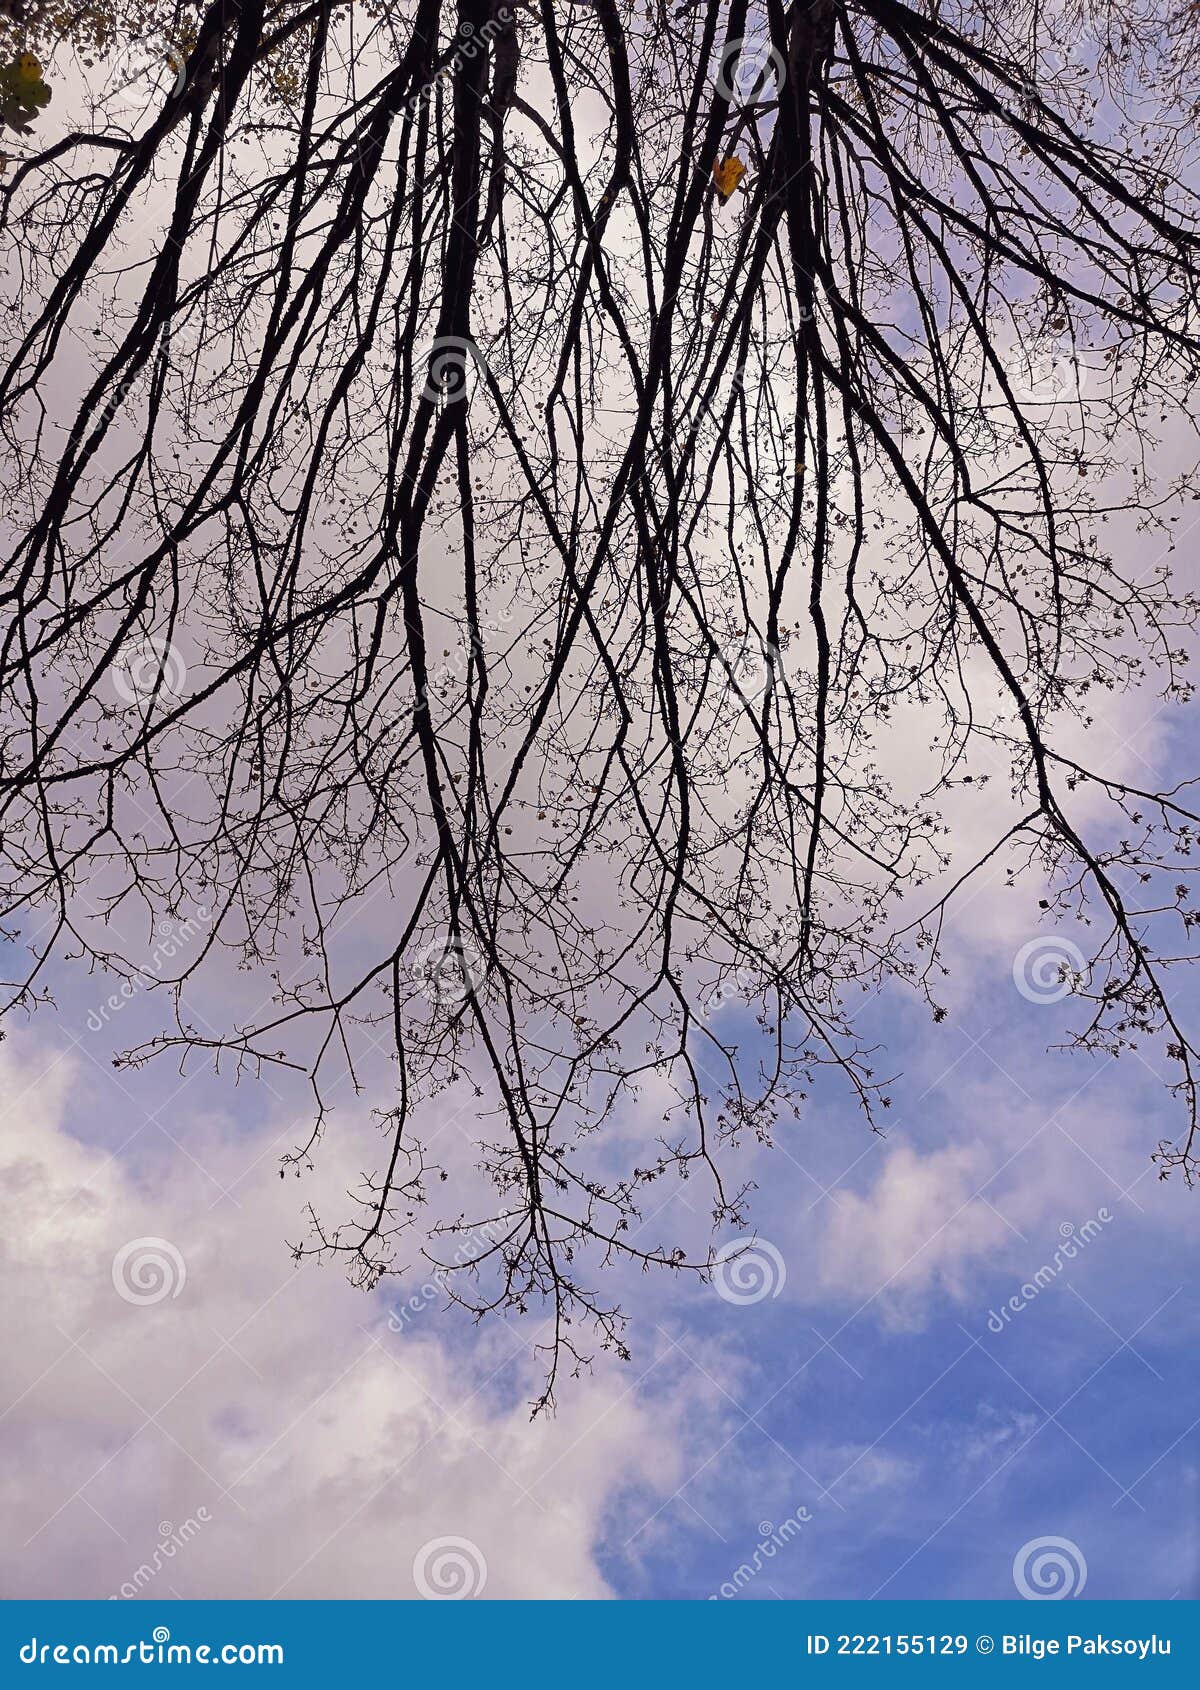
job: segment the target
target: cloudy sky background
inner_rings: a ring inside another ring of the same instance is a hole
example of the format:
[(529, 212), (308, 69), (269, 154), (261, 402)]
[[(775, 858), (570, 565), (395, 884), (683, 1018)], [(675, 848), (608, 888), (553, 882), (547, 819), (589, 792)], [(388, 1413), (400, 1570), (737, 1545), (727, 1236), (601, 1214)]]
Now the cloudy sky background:
[[(1150, 1048), (1109, 1063), (1046, 1053), (1080, 1018), (1068, 1002), (1032, 1002), (1014, 982), (1014, 959), (1036, 938), (1071, 939), (1040, 923), (1036, 879), (1006, 891), (1000, 860), (962, 895), (947, 926), (946, 1023), (898, 992), (863, 1002), (859, 1023), (897, 1080), (887, 1138), (872, 1136), (837, 1080), (820, 1083), (802, 1119), (781, 1122), (776, 1147), (743, 1151), (767, 1295), (740, 1303), (684, 1277), (629, 1275), (631, 1363), (599, 1356), (592, 1376), (562, 1382), (557, 1413), (530, 1425), (527, 1406), (541, 1385), (538, 1319), (471, 1324), (440, 1295), (420, 1261), (370, 1295), (350, 1289), (336, 1267), (292, 1266), (287, 1241), (304, 1238), (307, 1202), (338, 1219), (364, 1165), (374, 1095), (333, 1086), (331, 1127), (311, 1175), (279, 1179), (279, 1157), (307, 1135), (312, 1103), (302, 1079), (234, 1080), (201, 1064), (114, 1071), (111, 1056), (162, 1024), (146, 993), (108, 1005), (118, 983), (60, 970), (54, 1007), (12, 1027), (0, 1053), (0, 1241), (6, 1328), (0, 1355), (5, 1596), (412, 1597), (457, 1580), (489, 1598), (701, 1598), (735, 1588), (739, 1599), (1013, 1597), (1014, 1561), (1033, 1540), (1057, 1536), (1075, 1545), (1074, 1583), (1095, 1598), (1197, 1595), (1196, 1194), (1156, 1178), (1149, 1152), (1180, 1127)], [(1112, 703), (1091, 741), (1097, 765), (1148, 784), (1194, 775), (1195, 711), (1160, 713), (1149, 695)], [(961, 792), (952, 835), (959, 865), (982, 851), (1010, 820), (1004, 770), (988, 788)], [(702, 1222), (706, 1194), (661, 1187), (646, 1243)], [(988, 1320), (1089, 1224), (1092, 1240), (996, 1333)], [(442, 1163), (470, 1166), (472, 1121), (424, 1117), (424, 1138)], [(645, 1087), (640, 1108), (614, 1123), (614, 1161), (661, 1130), (661, 1102)], [(226, 1023), (260, 982), (210, 981), (207, 1009)], [(167, 1241), (165, 1282), (128, 1277), (149, 1239)], [(920, 734), (898, 722), (889, 755), (913, 779)], [(750, 1037), (749, 1017), (728, 1005), (725, 1030)], [(784, 1546), (756, 1554), (788, 1522)]]
[[(305, 1235), (304, 1203), (341, 1212), (362, 1167), (370, 1101), (341, 1086), (314, 1173), (279, 1179), (279, 1161), (311, 1119), (305, 1088), (159, 1064), (114, 1072), (110, 1056), (157, 1020), (147, 993), (105, 1010), (115, 983), (62, 971), (56, 1007), (15, 1030), (0, 1052), (7, 1339), (0, 1360), (5, 1435), (3, 1584), (7, 1595), (405, 1597), (422, 1594), (421, 1566), (495, 1597), (784, 1597), (1011, 1597), (1021, 1548), (1046, 1535), (1069, 1539), (1086, 1563), (1088, 1597), (1169, 1597), (1196, 1593), (1195, 1194), (1157, 1179), (1148, 1153), (1178, 1129), (1151, 1049), (1112, 1063), (1045, 1052), (1076, 1019), (1069, 1002), (1031, 1002), (1014, 981), (1014, 957), (1039, 935), (1036, 882), (1006, 891), (1000, 864), (966, 893), (950, 928), (946, 1023), (889, 994), (863, 1004), (859, 1024), (901, 1070), (887, 1137), (872, 1136), (832, 1079), (772, 1148), (744, 1152), (763, 1267), (752, 1302), (670, 1275), (630, 1278), (633, 1362), (599, 1357), (593, 1376), (562, 1384), (557, 1415), (529, 1425), (527, 1404), (538, 1388), (537, 1321), (470, 1323), (440, 1295), (414, 1251), (407, 1275), (370, 1295), (349, 1288), (335, 1267), (292, 1266), (286, 1244)], [(1156, 716), (1148, 698), (1108, 725), (1110, 767), (1185, 768), (1191, 712)], [(996, 1333), (992, 1315), (1089, 1223), (1090, 1238)], [(170, 1243), (166, 1284), (115, 1270), (118, 1252), (147, 1237)], [(471, 1159), (470, 1120), (450, 1113), (428, 1136), (444, 1161)], [(666, 1236), (703, 1193), (657, 1188), (666, 1210), (646, 1217), (646, 1237)], [(650, 1143), (660, 1123), (652, 1094), (616, 1130)], [(785, 1546), (754, 1554), (786, 1521)]]

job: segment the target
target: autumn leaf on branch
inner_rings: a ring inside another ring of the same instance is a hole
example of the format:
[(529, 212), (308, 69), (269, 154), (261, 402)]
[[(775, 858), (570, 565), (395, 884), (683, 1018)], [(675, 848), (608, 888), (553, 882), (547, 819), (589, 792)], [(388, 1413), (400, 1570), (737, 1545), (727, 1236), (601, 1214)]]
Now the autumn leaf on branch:
[(32, 53), (22, 53), (5, 65), (0, 65), (0, 126), (6, 125), (19, 133), (27, 131), (41, 109), (51, 100), (51, 91), (42, 78), (42, 65)]
[(746, 171), (745, 165), (735, 156), (730, 155), (721, 160), (714, 161), (713, 174), (716, 191), (722, 202), (727, 202), (736, 190)]

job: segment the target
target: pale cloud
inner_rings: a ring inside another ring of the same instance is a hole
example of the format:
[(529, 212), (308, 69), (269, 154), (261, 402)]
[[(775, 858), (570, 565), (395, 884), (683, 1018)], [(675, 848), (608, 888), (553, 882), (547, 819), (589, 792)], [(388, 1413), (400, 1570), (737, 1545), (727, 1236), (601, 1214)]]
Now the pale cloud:
[(836, 1488), (838, 1498), (843, 1504), (850, 1498), (880, 1491), (906, 1489), (917, 1481), (919, 1474), (918, 1464), (879, 1445), (844, 1443), (805, 1453), (817, 1473), (825, 1475), (831, 1488)]
[(1092, 1253), (1123, 1251), (1151, 1209), (1159, 1236), (1175, 1234), (1190, 1224), (1187, 1189), (1163, 1187), (1146, 1153), (1145, 1120), (1116, 1087), (1118, 1076), (1104, 1059), (1084, 1059), (1070, 1071), (1078, 1078), (1077, 1091), (1057, 1107), (1044, 1099), (1028, 1060), (1001, 1043), (1002, 1067), (981, 1046), (963, 1044), (962, 1060), (947, 1067), (927, 1047), (924, 1054), (936, 1087), (951, 1088), (962, 1135), (941, 1143), (919, 1119), (860, 1163), (855, 1184), (840, 1183), (819, 1210), (824, 1222), (811, 1241), (810, 1278), (821, 1291), (852, 1302), (892, 1327), (921, 1327), (948, 1302), (966, 1311), (967, 1325), (976, 1330), (1010, 1277), (1014, 1291), (1075, 1234), (1093, 1235)]
[(938, 1436), (944, 1449), (948, 1440), (960, 1460), (968, 1464), (982, 1463), (993, 1472), (998, 1462), (1008, 1457), (1014, 1449), (1024, 1445), (1041, 1423), (1041, 1417), (1032, 1410), (998, 1409), (987, 1403), (981, 1403), (977, 1409), (974, 1421), (960, 1428), (940, 1426)]
[(836, 1207), (831, 1208), (823, 1243), (822, 1276), (825, 1287), (834, 1292), (861, 1294), (879, 1300), (881, 1316), (900, 1325), (919, 1322), (926, 1306), (923, 1294), (935, 1288), (960, 1299), (965, 1295), (967, 1267), (974, 1259), (991, 1255), (1004, 1240), (1005, 1222), (979, 1195), (994, 1162), (986, 1149), (978, 1144), (955, 1144), (924, 1155), (905, 1143), (887, 1151), (879, 1173), (866, 1192), (840, 1191)]
[[(413, 1559), (430, 1539), (463, 1538), (487, 1564), (487, 1597), (604, 1597), (610, 1594), (594, 1557), (607, 1515), (619, 1498), (644, 1492), (649, 1510), (678, 1483), (693, 1452), (681, 1406), (667, 1387), (648, 1406), (633, 1369), (608, 1366), (564, 1389), (558, 1417), (529, 1425), (527, 1404), (538, 1378), (524, 1337), (494, 1321), (456, 1358), (435, 1305), (391, 1331), (383, 1298), (352, 1291), (336, 1268), (292, 1267), (282, 1241), (297, 1235), (297, 1183), (278, 1179), (271, 1145), (277, 1126), (250, 1131), (198, 1114), (172, 1125), (184, 1149), (134, 1164), (83, 1142), (66, 1127), (79, 1079), (68, 1060), (51, 1064), (38, 1048), (0, 1059), (0, 1245), (10, 1325), (0, 1362), (0, 1403), (8, 1447), (23, 1450), (0, 1481), (6, 1529), (0, 1562), (6, 1595), (104, 1597), (135, 1580), (152, 1597), (413, 1597)], [(168, 1243), (132, 1252), (123, 1282), (136, 1295), (178, 1291), (141, 1304), (125, 1300), (113, 1284), (113, 1257), (144, 1238)], [(137, 1263), (156, 1255), (165, 1280), (138, 1279)], [(326, 1158), (329, 1180), (345, 1185), (355, 1172)], [(216, 1196), (213, 1180), (235, 1189), (237, 1202)]]

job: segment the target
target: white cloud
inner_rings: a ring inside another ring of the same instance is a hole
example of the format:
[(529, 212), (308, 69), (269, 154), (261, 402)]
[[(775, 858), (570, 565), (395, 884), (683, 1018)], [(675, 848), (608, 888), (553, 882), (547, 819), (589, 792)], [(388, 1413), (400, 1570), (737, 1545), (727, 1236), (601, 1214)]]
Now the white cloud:
[(974, 1143), (952, 1145), (923, 1154), (905, 1143), (888, 1150), (877, 1178), (865, 1193), (840, 1190), (823, 1239), (822, 1277), (827, 1288), (837, 1292), (861, 1294), (880, 1301), (880, 1314), (900, 1324), (912, 1323), (927, 1306), (922, 1295), (935, 1287), (961, 1299), (965, 1291), (965, 1269), (974, 1259), (992, 1254), (1004, 1241), (1005, 1223), (979, 1195), (995, 1160), (984, 1146)]
[(979, 1405), (973, 1422), (960, 1428), (951, 1428), (942, 1423), (937, 1430), (944, 1449), (948, 1440), (962, 1461), (969, 1464), (981, 1464), (995, 1472), (998, 1462), (1009, 1457), (1013, 1450), (1024, 1445), (1041, 1422), (1040, 1416), (1030, 1409), (997, 1408), (986, 1402)]
[(886, 1490), (905, 1491), (917, 1481), (919, 1470), (916, 1463), (879, 1445), (844, 1443), (806, 1451), (806, 1458), (837, 1492), (838, 1500), (844, 1504), (849, 1498)]
[[(11, 1322), (0, 1360), (0, 1401), (7, 1443), (25, 1452), (0, 1478), (6, 1529), (0, 1563), (7, 1595), (105, 1597), (138, 1578), (151, 1597), (412, 1597), (414, 1555), (431, 1538), (467, 1538), (487, 1561), (487, 1597), (602, 1597), (609, 1594), (594, 1557), (608, 1508), (633, 1485), (657, 1498), (672, 1491), (691, 1452), (678, 1408), (669, 1397), (646, 1406), (632, 1370), (609, 1367), (563, 1391), (558, 1418), (529, 1425), (527, 1404), (537, 1378), (524, 1343), (504, 1324), (481, 1329), (468, 1363), (454, 1357), (435, 1308), (389, 1332), (383, 1299), (351, 1290), (336, 1268), (292, 1267), (281, 1241), (297, 1233), (297, 1185), (277, 1179), (269, 1129), (250, 1131), (200, 1116), (171, 1124), (185, 1150), (136, 1165), (80, 1141), (66, 1126), (78, 1082), (67, 1060), (45, 1069), (45, 1052), (32, 1051), (20, 1062), (0, 1055), (0, 1242)], [(114, 1253), (138, 1238), (164, 1239), (180, 1254), (161, 1263), (179, 1294), (140, 1304), (124, 1300), (112, 1283)], [(231, 1187), (261, 1157), (232, 1200), (217, 1198), (211, 1178)], [(156, 1555), (184, 1527), (185, 1545)]]
[(1116, 1272), (1132, 1233), (1151, 1224), (1160, 1239), (1189, 1227), (1190, 1197), (1180, 1181), (1164, 1187), (1146, 1153), (1145, 1116), (1135, 1107), (1136, 1085), (1157, 1083), (1147, 1071), (1090, 1058), (1060, 1072), (1078, 1081), (1075, 1092), (1056, 1107), (1044, 1095), (1053, 1059), (1035, 1062), (1011, 1039), (997, 1042), (1003, 1067), (984, 1056), (982, 1047), (963, 1045), (962, 1059), (948, 1067), (931, 1034), (919, 1051), (935, 1087), (953, 1097), (956, 1137), (941, 1143), (940, 1109), (898, 1128), (896, 1136), (855, 1164), (857, 1185), (838, 1183), (818, 1211), (824, 1222), (812, 1240), (809, 1273), (799, 1262), (793, 1278), (798, 1285), (809, 1281), (893, 1327), (922, 1327), (949, 1301), (967, 1312), (968, 1325), (979, 1330), (991, 1307), (1048, 1263), (1065, 1240), (1089, 1226), (1088, 1258), (1108, 1260)]

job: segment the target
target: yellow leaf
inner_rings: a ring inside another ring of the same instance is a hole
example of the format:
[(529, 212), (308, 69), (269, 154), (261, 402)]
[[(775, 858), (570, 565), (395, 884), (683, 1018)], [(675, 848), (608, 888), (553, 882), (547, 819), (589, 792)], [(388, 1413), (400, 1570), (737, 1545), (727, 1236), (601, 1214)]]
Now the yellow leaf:
[(50, 101), (50, 90), (42, 79), (42, 66), (32, 53), (22, 53), (9, 63), (0, 65), (0, 126), (7, 125), (20, 133), (26, 131), (38, 111)]
[(745, 165), (734, 155), (714, 162), (713, 174), (716, 190), (722, 202), (726, 202), (733, 194), (746, 171)]

